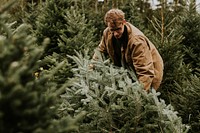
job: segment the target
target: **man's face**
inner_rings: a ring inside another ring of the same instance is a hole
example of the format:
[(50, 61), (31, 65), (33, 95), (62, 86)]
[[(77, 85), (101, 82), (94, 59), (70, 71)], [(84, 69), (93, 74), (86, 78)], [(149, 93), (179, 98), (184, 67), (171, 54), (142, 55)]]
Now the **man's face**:
[(124, 24), (121, 20), (120, 22), (116, 22), (114, 23), (108, 22), (108, 26), (110, 31), (114, 36), (116, 39), (120, 39), (121, 38), (124, 31)]

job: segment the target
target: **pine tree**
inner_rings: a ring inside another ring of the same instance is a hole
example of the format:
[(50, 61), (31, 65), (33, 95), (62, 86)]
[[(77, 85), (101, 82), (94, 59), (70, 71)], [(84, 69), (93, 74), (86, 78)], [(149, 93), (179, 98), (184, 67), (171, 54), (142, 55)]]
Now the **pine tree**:
[(43, 10), (41, 10), (41, 14), (37, 17), (36, 28), (35, 32), (37, 39), (38, 37), (38, 42), (42, 42), (44, 38), (48, 37), (49, 39), (50, 37), (51, 41), (47, 46), (45, 49), (45, 54), (44, 56), (53, 54), (53, 52), (59, 53), (60, 51), (59, 47), (58, 46), (58, 40), (60, 37), (60, 30), (64, 28), (64, 25), (66, 22), (63, 17), (62, 14), (65, 12), (63, 11), (69, 7), (69, 5), (68, 0), (61, 1), (51, 0), (50, 1), (46, 1), (43, 6)]
[(183, 80), (175, 84), (175, 90), (177, 90), (173, 93), (171, 93), (171, 97), (172, 103), (178, 111), (183, 120), (183, 123), (188, 123), (191, 127), (190, 133), (195, 133), (199, 131), (199, 99), (198, 101), (199, 93), (199, 51), (199, 28), (196, 27), (199, 27), (199, 14), (193, 11), (188, 11), (188, 9), (184, 9), (184, 15), (180, 16), (180, 23), (177, 29), (178, 30), (180, 34), (182, 34), (183, 38), (181, 42), (182, 46), (182, 50), (181, 48), (182, 53), (186, 53), (183, 56), (183, 62), (188, 65), (191, 66), (190, 69), (190, 74), (184, 75), (187, 77)]
[(43, 12), (37, 19), (37, 23), (36, 36), (41, 40), (46, 37), (50, 37), (51, 41), (46, 50), (46, 55), (50, 55), (54, 52), (58, 53), (65, 57), (66, 57), (66, 54), (73, 54), (75, 49), (76, 50), (83, 49), (86, 45), (87, 44), (87, 47), (94, 47), (94, 43), (93, 41), (95, 37), (95, 29), (91, 23), (90, 24), (90, 20), (87, 20), (84, 13), (80, 7), (79, 11), (79, 6), (74, 3), (74, 7), (72, 1), (68, 0), (62, 1), (63, 2), (58, 2), (54, 0), (50, 0), (45, 3), (45, 6)]
[(85, 16), (85, 14), (81, 14), (81, 12), (76, 8), (78, 7), (72, 7), (70, 8), (65, 10), (63, 14), (63, 17), (66, 22), (64, 25), (63, 29), (60, 29), (60, 39), (57, 40), (59, 41), (58, 45), (60, 49), (64, 54), (73, 55), (75, 54), (75, 50), (82, 50), (88, 48), (93, 52), (93, 48), (96, 47), (96, 43), (94, 40), (96, 39), (95, 30), (94, 26), (91, 24), (90, 20), (87, 20)]
[(199, 55), (200, 47), (200, 28), (200, 14), (198, 13), (193, 12), (186, 10), (185, 13), (185, 15), (180, 18), (181, 20), (180, 26), (179, 29), (181, 32), (184, 38), (182, 41), (183, 47), (184, 47), (183, 52), (187, 53), (184, 56), (184, 62), (187, 64), (191, 65), (192, 69), (192, 73), (195, 74), (199, 74), (198, 69), (200, 65), (199, 63), (200, 61), (200, 53)]
[(172, 100), (175, 106), (174, 106), (177, 111), (179, 112), (179, 116), (181, 116), (183, 120), (183, 123), (186, 123), (191, 126), (191, 130), (190, 131), (191, 133), (195, 133), (199, 132), (200, 128), (199, 129), (200, 125), (200, 106), (199, 108), (200, 103), (199, 99), (200, 93), (200, 87), (199, 89), (200, 83), (200, 78), (194, 75), (188, 78), (188, 80), (183, 81), (183, 84), (179, 85), (180, 84), (176, 84), (176, 93), (172, 93)]
[[(184, 39), (182, 34), (179, 29), (180, 25), (180, 17), (178, 13), (176, 14), (171, 10), (171, 6), (170, 6), (166, 3), (162, 3), (160, 7), (156, 10), (155, 10), (153, 18), (151, 19), (150, 20), (152, 27), (150, 25), (149, 27), (151, 31), (146, 34), (155, 45), (159, 51), (163, 59), (164, 63), (164, 71), (163, 80), (159, 90), (161, 93), (162, 98), (168, 103), (172, 103), (171, 98), (171, 93), (176, 91), (176, 89), (174, 83), (177, 82), (175, 83), (181, 84), (183, 80), (187, 79), (187, 76), (190, 75), (190, 68), (188, 65), (184, 63), (184, 59), (183, 57), (184, 55), (182, 43), (183, 39)], [(154, 34), (154, 36), (151, 35)]]
[[(10, 18), (4, 18), (10, 15), (4, 15), (1, 11), (0, 18), (0, 64), (1, 62), (0, 69), (0, 133), (14, 133), (18, 132), (31, 133), (52, 133), (56, 131), (63, 133), (69, 131), (76, 130), (77, 126), (76, 127), (77, 122), (83, 114), (81, 113), (75, 118), (68, 116), (64, 116), (60, 118), (58, 113), (59, 99), (59, 95), (62, 88), (56, 88), (55, 82), (49, 82), (49, 79), (54, 76), (63, 65), (63, 62), (54, 67), (48, 74), (42, 73), (38, 78), (38, 73), (37, 71), (40, 67), (40, 59), (44, 51), (44, 47), (36, 45), (36, 38), (31, 35), (29, 31), (31, 31), (31, 27), (26, 24), (21, 24), (18, 28), (13, 28), (15, 23), (10, 23), (5, 22)], [(46, 45), (48, 41), (46, 39), (43, 43), (43, 45)]]
[[(188, 131), (188, 127), (182, 123), (181, 118), (177, 116), (177, 112), (173, 108), (171, 105), (166, 105), (164, 101), (158, 99), (159, 92), (157, 93), (154, 89), (152, 92), (148, 93), (144, 90), (137, 80), (135, 74), (131, 71), (121, 68), (116, 68), (109, 64), (109, 60), (95, 61), (90, 61), (87, 52), (83, 55), (77, 52), (77, 56), (70, 57), (77, 63), (78, 67), (73, 69), (75, 73), (75, 77), (69, 81), (69, 85), (66, 90), (66, 93), (62, 95), (63, 101), (62, 108), (64, 108), (63, 113), (73, 115), (81, 111), (87, 111), (86, 115), (81, 124), (78, 132), (113, 132), (126, 133), (133, 132), (137, 133), (150, 132), (158, 133), (162, 132), (185, 133)], [(94, 70), (92, 70), (88, 67), (91, 63), (95, 65)]]
[(23, 23), (27, 23), (31, 25), (34, 31), (36, 28), (36, 22), (38, 21), (35, 21), (41, 12), (43, 8), (44, 4), (45, 3), (41, 1), (43, 0), (40, 0), (40, 2), (32, 1), (30, 2), (26, 1), (27, 3), (26, 2), (26, 7), (24, 11), (23, 12), (24, 16), (21, 17), (20, 20), (21, 18)]
[[(189, 46), (194, 44), (192, 43), (198, 42), (198, 28), (191, 28), (199, 25), (198, 21), (198, 17), (188, 17), (186, 15), (188, 11), (183, 8), (179, 10), (168, 10), (174, 8), (167, 8), (168, 5), (163, 4), (158, 13), (161, 14), (161, 17), (155, 17), (152, 21), (153, 26), (157, 32), (154, 32), (155, 36), (151, 36), (151, 38), (157, 45), (163, 58), (164, 62), (164, 77), (162, 85), (159, 91), (162, 93), (161, 97), (164, 98), (167, 103), (171, 103), (175, 109), (179, 112), (178, 116), (179, 116), (183, 119), (183, 123), (191, 125), (191, 129), (190, 132), (197, 132), (199, 124), (198, 119), (199, 115), (198, 110), (198, 89), (196, 88), (198, 85), (198, 75), (197, 77), (191, 74), (198, 72), (197, 65), (198, 60), (197, 53), (194, 52), (192, 47), (196, 47), (198, 47), (198, 43), (191, 47)], [(190, 13), (190, 16), (197, 16), (194, 14)], [(193, 27), (188, 28), (191, 24)], [(174, 16), (172, 20), (171, 16)], [(195, 35), (192, 35), (194, 31)], [(191, 39), (193, 41), (188, 41)], [(199, 48), (194, 48), (195, 49)]]
[(94, 45), (96, 45), (95, 40), (96, 40), (95, 29), (93, 25), (91, 24), (90, 20), (87, 20), (84, 13), (82, 13), (82, 10), (79, 10), (78, 6), (70, 6), (74, 3), (68, 0), (57, 2), (59, 1), (52, 0), (45, 2), (45, 6), (42, 11), (43, 13), (38, 17), (37, 22), (35, 33), (38, 38), (38, 42), (45, 37), (50, 37), (51, 41), (47, 46), (44, 54), (42, 59), (44, 69), (51, 72), (51, 68), (56, 66), (58, 64), (63, 61), (68, 62), (65, 67), (62, 68), (54, 77), (53, 81), (56, 82), (59, 87), (67, 81), (68, 77), (72, 77), (71, 69), (73, 65), (70, 59), (67, 59), (67, 55), (73, 55), (75, 50), (82, 50), (86, 48), (86, 47), (90, 47), (90, 50), (92, 53)]

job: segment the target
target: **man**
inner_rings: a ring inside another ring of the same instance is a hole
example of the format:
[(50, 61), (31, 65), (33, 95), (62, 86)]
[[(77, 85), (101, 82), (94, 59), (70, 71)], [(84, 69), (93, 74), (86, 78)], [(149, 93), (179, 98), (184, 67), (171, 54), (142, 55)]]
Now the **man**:
[[(125, 13), (121, 10), (117, 9), (110, 9), (105, 15), (104, 20), (107, 27), (104, 31), (103, 34), (102, 39), (98, 47), (98, 49), (101, 53), (108, 54), (114, 64), (115, 65), (121, 67), (126, 67), (124, 68), (130, 67), (134, 70), (135, 70), (137, 77), (139, 81), (144, 87), (144, 88), (147, 92), (152, 87), (156, 90), (158, 89), (161, 83), (163, 75), (163, 61), (159, 53), (153, 44), (142, 32), (131, 24), (125, 21), (124, 14)], [(98, 58), (96, 54), (94, 54), (93, 59), (97, 60)]]

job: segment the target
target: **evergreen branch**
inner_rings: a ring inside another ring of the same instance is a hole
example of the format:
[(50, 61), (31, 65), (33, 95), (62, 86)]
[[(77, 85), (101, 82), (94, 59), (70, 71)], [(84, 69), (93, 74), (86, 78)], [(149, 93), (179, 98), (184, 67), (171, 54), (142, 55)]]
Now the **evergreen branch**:
[(6, 11), (10, 8), (15, 4), (15, 2), (19, 1), (17, 0), (9, 0), (4, 6), (0, 8), (0, 15)]
[(177, 18), (173, 18), (169, 23), (165, 25), (166, 30), (169, 26), (171, 26), (171, 25), (176, 19)]
[[(159, 34), (161, 36), (162, 35), (160, 30), (156, 27), (152, 20), (150, 20), (151, 23), (154, 28)], [(159, 24), (157, 22), (156, 20), (156, 22), (159, 27)], [(154, 21), (156, 19), (154, 16)], [(160, 28), (161, 28), (161, 27), (160, 26)]]
[(7, 34), (7, 37), (10, 41), (11, 35), (12, 37), (12, 32), (11, 31), (6, 25), (1, 22), (0, 23), (0, 27), (2, 27)]

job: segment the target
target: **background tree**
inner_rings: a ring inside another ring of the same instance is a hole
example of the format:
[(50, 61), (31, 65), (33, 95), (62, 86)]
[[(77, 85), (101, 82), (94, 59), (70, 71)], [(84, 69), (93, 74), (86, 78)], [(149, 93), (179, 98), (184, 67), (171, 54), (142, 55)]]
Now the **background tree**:
[[(19, 26), (17, 29), (11, 29), (5, 25), (9, 25), (3, 22), (4, 19), (0, 15), (0, 34), (1, 32), (0, 41), (0, 63), (1, 61), (0, 70), (0, 132), (14, 133), (15, 132), (27, 132), (34, 133), (38, 132), (42, 133), (51, 132), (56, 130), (60, 132), (64, 132), (74, 130), (76, 130), (76, 122), (80, 116), (75, 119), (67, 116), (59, 118), (58, 111), (59, 101), (58, 97), (60, 89), (55, 87), (55, 84), (52, 82), (48, 82), (51, 77), (58, 71), (62, 64), (57, 66), (47, 75), (42, 75), (38, 78), (35, 72), (39, 67), (41, 63), (38, 62), (43, 51), (43, 47), (40, 47), (35, 43), (36, 39), (26, 32), (30, 27), (24, 24)], [(65, 122), (65, 125), (61, 124)]]
[[(196, 45), (192, 47), (198, 47), (198, 43), (196, 44), (197, 40), (192, 39), (199, 38), (198, 29), (200, 28), (195, 28), (195, 26), (198, 26), (198, 17), (194, 17), (197, 15), (198, 16), (199, 14), (190, 13), (188, 14), (189, 10), (185, 7), (179, 7), (171, 5), (171, 7), (168, 7), (161, 4), (162, 7), (157, 9), (159, 15), (155, 15), (151, 21), (155, 30), (154, 35), (150, 37), (157, 45), (164, 60), (164, 67), (165, 65), (164, 73), (164, 77), (162, 85), (160, 88), (161, 96), (167, 103), (171, 103), (180, 114), (184, 121), (184, 123), (190, 123), (191, 127), (190, 132), (196, 132), (195, 128), (198, 129), (198, 119), (189, 118), (188, 116), (194, 116), (198, 118), (199, 113), (194, 112), (188, 110), (188, 105), (193, 106), (193, 102), (196, 106), (198, 101), (194, 100), (191, 104), (187, 99), (194, 98), (198, 93), (198, 89), (192, 86), (199, 86), (194, 82), (199, 78), (198, 71), (198, 56), (197, 58), (198, 53), (194, 53), (194, 49), (189, 46), (194, 44)], [(197, 77), (192, 74), (197, 74)], [(193, 25), (192, 28), (188, 26)], [(192, 14), (193, 14), (193, 17), (190, 16)], [(195, 106), (190, 108), (195, 108)], [(190, 17), (187, 17), (189, 14)], [(195, 49), (199, 48), (194, 48)]]
[[(167, 103), (171, 103), (171, 95), (170, 93), (175, 91), (175, 89), (174, 82), (179, 83), (181, 84), (183, 80), (187, 79), (187, 76), (190, 75), (190, 67), (184, 63), (183, 55), (184, 55), (183, 51), (183, 47), (181, 43), (184, 38), (181, 33), (179, 29), (180, 25), (180, 17), (181, 13), (173, 14), (174, 8), (173, 4), (170, 6), (166, 3), (161, 3), (159, 8), (157, 8), (154, 12), (154, 16), (150, 20), (151, 24), (148, 29), (152, 31), (147, 32), (147, 35), (157, 47), (163, 59), (164, 63), (164, 74), (162, 84), (160, 88), (163, 97), (162, 98), (166, 100)], [(151, 35), (154, 34), (154, 36)]]
[[(36, 37), (38, 37), (39, 43), (43, 38), (48, 37), (52, 40), (51, 41), (45, 50), (45, 55), (43, 55), (44, 60), (43, 61), (43, 68), (47, 70), (51, 71), (51, 67), (55, 67), (57, 62), (59, 63), (67, 59), (67, 55), (73, 55), (75, 50), (82, 50), (90, 46), (92, 52), (94, 45), (96, 45), (95, 40), (96, 40), (95, 36), (95, 29), (90, 20), (87, 20), (86, 15), (82, 12), (84, 8), (79, 8), (79, 5), (83, 5), (77, 1), (70, 1), (68, 0), (60, 2), (53, 0), (49, 0), (51, 1), (46, 2), (44, 9), (42, 10), (42, 14), (38, 16), (37, 21), (37, 27), (35, 31)], [(68, 59), (66, 66), (56, 74), (54, 81), (61, 85), (66, 82), (67, 78), (72, 76), (71, 69), (72, 62)]]
[(179, 116), (183, 119), (183, 123), (186, 123), (191, 126), (191, 128), (190, 133), (195, 133), (199, 131), (200, 124), (199, 119), (200, 121), (199, 104), (199, 96), (200, 92), (199, 85), (199, 77), (194, 75), (192, 75), (186, 80), (184, 80), (182, 84), (177, 84), (175, 85), (176, 89), (176, 91), (175, 93), (171, 93), (172, 103), (174, 105), (176, 105), (175, 108), (179, 113)]
[(183, 44), (183, 52), (185, 53), (184, 58), (184, 62), (187, 64), (191, 65), (192, 69), (192, 73), (194, 74), (198, 74), (199, 76), (199, 68), (200, 56), (199, 52), (200, 48), (199, 49), (200, 43), (200, 27), (199, 29), (200, 23), (200, 14), (198, 13), (193, 13), (193, 11), (190, 11), (186, 10), (185, 13), (184, 17), (181, 17), (181, 24), (180, 22), (181, 27), (178, 29), (181, 31), (184, 38), (181, 43)]

